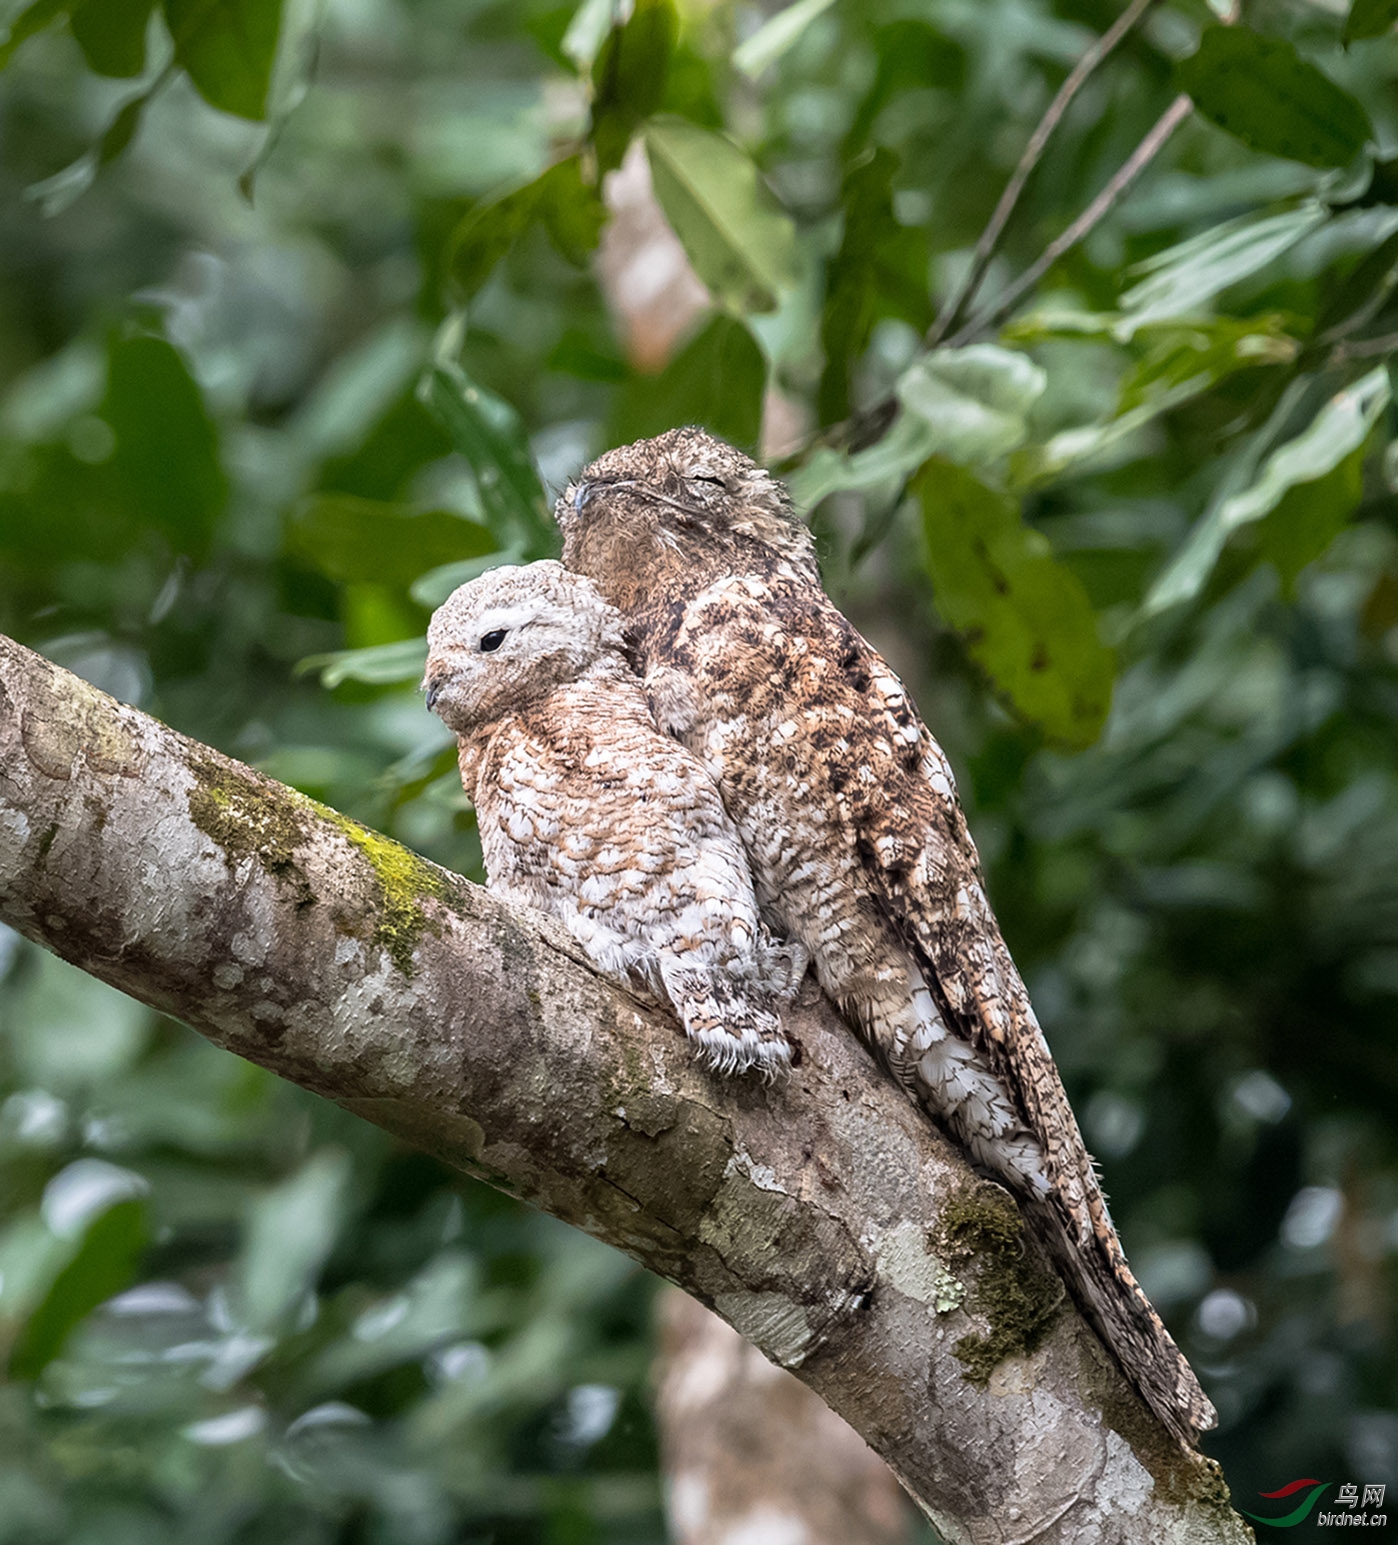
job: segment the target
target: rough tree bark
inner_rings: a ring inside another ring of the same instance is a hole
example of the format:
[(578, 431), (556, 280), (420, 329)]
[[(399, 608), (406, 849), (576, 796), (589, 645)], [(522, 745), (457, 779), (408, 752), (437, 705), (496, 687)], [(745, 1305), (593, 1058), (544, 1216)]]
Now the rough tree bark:
[(607, 1241), (709, 1305), (773, 1361), (790, 1369), (867, 1439), (950, 1542), (1217, 1542), (1250, 1540), (1213, 1461), (1181, 1451), (1148, 1415), (1024, 1237), (1007, 1194), (967, 1170), (813, 991), (788, 1017), (803, 1056), (792, 1075), (773, 1085), (706, 1075), (667, 1015), (598, 974), (562, 932), (316, 803), (116, 702), (19, 645), (0, 637), (0, 919), (82, 968), (193, 1027), (211, 1040), (337, 1102), (440, 1158)]

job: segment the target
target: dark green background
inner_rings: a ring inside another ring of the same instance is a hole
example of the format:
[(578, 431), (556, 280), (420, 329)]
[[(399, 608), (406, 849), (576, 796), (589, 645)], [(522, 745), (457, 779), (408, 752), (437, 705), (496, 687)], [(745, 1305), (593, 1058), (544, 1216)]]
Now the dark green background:
[[(687, 418), (753, 442), (770, 386), (814, 433), (898, 390), (906, 410), (885, 439), (852, 457), (808, 443), (789, 463), (814, 515), (830, 589), (906, 677), (957, 769), (997, 906), (1096, 1154), (1132, 1260), (1220, 1407), (1217, 1454), (1243, 1507), (1298, 1476), (1398, 1486), (1393, 1282), (1398, 1245), (1398, 468), (1388, 367), (1398, 330), (1393, 5), (1255, 4), (1226, 32), (1203, 3), (1162, 4), (1082, 92), (1034, 177), (989, 276), (988, 296), (1031, 262), (1109, 177), (1183, 84), (1200, 104), (1132, 194), (973, 355), (919, 352), (1037, 117), (1115, 6), (1078, 0), (890, 0), (830, 5), (752, 75), (730, 61), (764, 16), (756, 6), (650, 3), (608, 36), (609, 7), (528, 0), (44, 1), (11, 5), (0, 73), (0, 628), (177, 726), (478, 877), (479, 851), (442, 732), (412, 689), (428, 607), (475, 561), (546, 550), (545, 500), (591, 453)], [(664, 1538), (647, 1390), (652, 1283), (620, 1257), (440, 1168), (0, 932), (0, 1508), (0, 1542), (75, 1545), (652, 1541)], [(669, 213), (699, 267), (724, 297), (657, 380), (634, 370), (588, 263), (603, 219), (594, 181), (639, 132), (657, 154), (693, 142), (765, 177), (726, 211)]]

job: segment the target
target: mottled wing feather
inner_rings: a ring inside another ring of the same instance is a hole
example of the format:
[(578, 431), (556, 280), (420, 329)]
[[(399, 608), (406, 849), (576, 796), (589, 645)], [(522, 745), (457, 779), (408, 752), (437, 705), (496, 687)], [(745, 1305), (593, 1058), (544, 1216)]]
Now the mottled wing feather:
[[(1186, 1440), (1215, 1421), (1212, 1408), (1128, 1268), (1061, 1081), (985, 893), (978, 858), (945, 756), (921, 723), (900, 681), (826, 597), (801, 576), (727, 577), (657, 620), (647, 686), (661, 726), (685, 740), (716, 777), (752, 855), (761, 900), (779, 903), (784, 886), (798, 880), (818, 906), (807, 870), (818, 852), (829, 862), (829, 883), (862, 891), (922, 969), (951, 1031), (970, 1044), (998, 1078), (1042, 1152), (1053, 1195), (1043, 1200), (1021, 1195), (1028, 1214), (1082, 1302), (1166, 1421)], [(912, 1088), (916, 1067), (892, 1059), (894, 1072)]]

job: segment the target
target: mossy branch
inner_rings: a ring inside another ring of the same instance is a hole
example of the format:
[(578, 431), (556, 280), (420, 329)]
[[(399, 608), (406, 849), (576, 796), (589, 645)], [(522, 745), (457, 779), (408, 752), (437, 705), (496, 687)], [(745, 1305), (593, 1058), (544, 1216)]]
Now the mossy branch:
[(0, 918), (35, 941), (228, 1048), (334, 1100), (432, 1154), (607, 1241), (708, 1304), (774, 1361), (792, 1369), (881, 1454), (948, 1540), (1241, 1542), (1249, 1537), (1211, 1460), (1183, 1452), (1151, 1419), (1024, 1239), (1005, 1193), (967, 1171), (813, 990), (788, 1016), (800, 1065), (776, 1085), (705, 1074), (669, 1016), (598, 974), (564, 934), (321, 805), (111, 699), (19, 645), (0, 637)]

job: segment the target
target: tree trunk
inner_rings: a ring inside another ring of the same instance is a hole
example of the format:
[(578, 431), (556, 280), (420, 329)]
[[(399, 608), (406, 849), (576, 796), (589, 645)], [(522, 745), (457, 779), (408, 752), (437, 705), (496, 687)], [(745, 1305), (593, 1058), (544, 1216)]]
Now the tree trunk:
[(857, 1433), (790, 1373), (769, 1363), (752, 1345), (694, 1299), (672, 1287), (659, 1300), (660, 1345), (656, 1403), (669, 1526), (674, 1545), (823, 1545), (908, 1545), (911, 1511), (891, 1471)]
[(538, 915), (514, 910), (397, 844), (116, 702), (13, 642), (0, 637), (0, 919), (87, 971), (188, 1024), (214, 1042), (326, 1096), (455, 1166), (589, 1231), (700, 1299), (776, 1363), (790, 1369), (870, 1443), (950, 1542), (1247, 1541), (1215, 1463), (1180, 1448), (1150, 1417), (1023, 1236), (1007, 1193), (975, 1175), (933, 1131), (813, 989), (787, 1016), (800, 1064), (776, 1085), (705, 1074), (668, 1015), (598, 973), (562, 931)]

